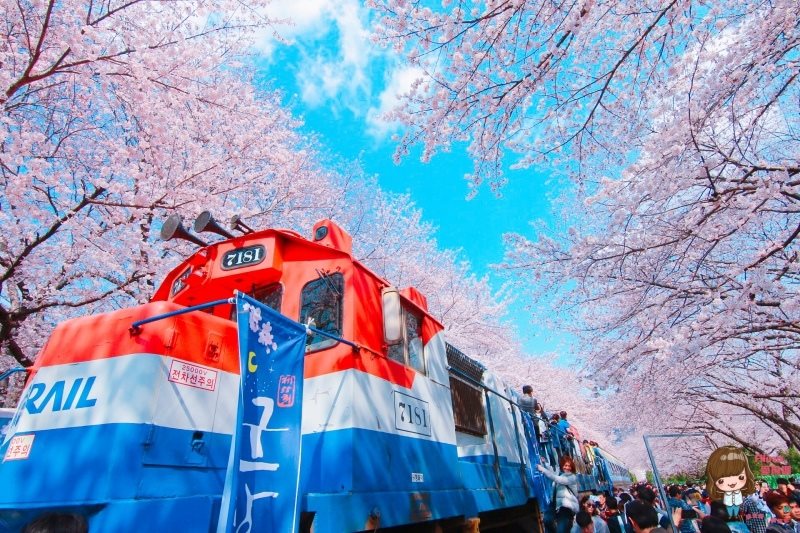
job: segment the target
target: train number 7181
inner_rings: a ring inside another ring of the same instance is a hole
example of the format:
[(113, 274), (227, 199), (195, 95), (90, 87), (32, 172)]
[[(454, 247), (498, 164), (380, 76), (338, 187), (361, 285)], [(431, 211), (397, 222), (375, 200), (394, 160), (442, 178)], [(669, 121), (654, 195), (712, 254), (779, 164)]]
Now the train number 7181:
[(413, 433), (431, 436), (431, 429), (430, 412), (428, 408), (428, 402), (405, 394), (394, 390), (395, 422), (396, 429)]

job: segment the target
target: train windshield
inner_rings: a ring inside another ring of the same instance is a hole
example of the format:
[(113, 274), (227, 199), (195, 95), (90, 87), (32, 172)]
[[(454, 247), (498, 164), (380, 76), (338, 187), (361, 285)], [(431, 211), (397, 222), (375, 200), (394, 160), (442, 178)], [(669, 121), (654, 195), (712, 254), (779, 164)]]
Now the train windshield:
[[(344, 283), (342, 273), (331, 274), (324, 274), (318, 279), (307, 283), (302, 291), (301, 301), (300, 322), (308, 325), (309, 319), (313, 320), (313, 327), (341, 338), (342, 328), (342, 319), (343, 291)], [(309, 336), (306, 351), (313, 351), (333, 346), (337, 341), (321, 335), (317, 334)]]
[(283, 291), (283, 287), (278, 282), (270, 285), (256, 289), (253, 294), (253, 298), (264, 304), (274, 310), (280, 313)]
[[(283, 290), (282, 284), (274, 283), (266, 286), (256, 288), (251, 292), (248, 295), (276, 311), (280, 313), (281, 309)], [(231, 320), (236, 320), (237, 310), (235, 305), (232, 306), (230, 316)], [(208, 311), (213, 313), (213, 308)]]

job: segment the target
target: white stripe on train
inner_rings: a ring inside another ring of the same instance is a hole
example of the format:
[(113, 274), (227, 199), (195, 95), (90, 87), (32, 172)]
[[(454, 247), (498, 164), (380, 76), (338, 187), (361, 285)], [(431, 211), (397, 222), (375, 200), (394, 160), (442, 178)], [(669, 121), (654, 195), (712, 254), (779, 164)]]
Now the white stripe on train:
[[(193, 385), (186, 379), (169, 380), (170, 370), (183, 363), (191, 367), (204, 368), (199, 365), (156, 354), (132, 354), (100, 360), (42, 367), (26, 390), (21, 407), (24, 411), (8, 434), (53, 429), (117, 423), (148, 424), (178, 429), (232, 434), (235, 415), (239, 375), (215, 369), (206, 369), (215, 380), (213, 390)], [(459, 446), (459, 456), (486, 455), (494, 452), (488, 438), (460, 436), (457, 444), (449, 388), (422, 376), (415, 379), (411, 389), (393, 384), (381, 378), (355, 370), (346, 370), (305, 379), (302, 434), (358, 428)], [(518, 457), (508, 405), (490, 394), (499, 455), (511, 458)], [(500, 382), (487, 372), (486, 378), (489, 385), (500, 386)]]

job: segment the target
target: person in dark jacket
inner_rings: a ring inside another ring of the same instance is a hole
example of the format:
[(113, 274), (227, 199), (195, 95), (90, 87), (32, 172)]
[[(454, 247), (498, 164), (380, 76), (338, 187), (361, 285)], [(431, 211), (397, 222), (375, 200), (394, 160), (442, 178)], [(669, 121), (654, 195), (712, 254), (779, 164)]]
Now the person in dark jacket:
[(659, 517), (654, 507), (640, 500), (630, 502), (627, 506), (627, 514), (633, 533), (667, 533), (665, 529), (659, 526)]
[(608, 497), (606, 500), (607, 511), (605, 516), (610, 533), (625, 533), (625, 522), (623, 517), (619, 510), (619, 507), (617, 499), (613, 497)]
[(794, 527), (796, 533), (800, 533), (800, 504), (790, 500), (789, 504), (791, 509), (790, 513), (791, 521)]
[(660, 529), (670, 529), (671, 527), (669, 516), (664, 512), (659, 512), (656, 503), (656, 495), (653, 489), (648, 486), (639, 488), (638, 493), (638, 500), (652, 507), (658, 516)]
[(23, 533), (88, 533), (88, 524), (86, 518), (80, 514), (70, 513), (59, 513), (52, 512), (41, 515), (24, 527)]
[(730, 529), (725, 521), (718, 517), (709, 515), (703, 518), (701, 522), (700, 529), (701, 533), (731, 533)]
[(598, 516), (594, 516), (586, 511), (581, 511), (576, 514), (575, 521), (570, 533), (609, 533), (609, 530), (605, 522)]
[[(679, 508), (686, 512), (694, 511), (701, 519), (705, 516), (698, 508), (693, 508), (685, 501), (681, 497), (681, 491), (679, 487), (674, 485), (668, 488), (668, 496), (667, 500), (668, 506), (672, 509)], [(690, 519), (685, 512), (684, 516), (679, 529), (681, 533), (695, 533), (695, 519)]]

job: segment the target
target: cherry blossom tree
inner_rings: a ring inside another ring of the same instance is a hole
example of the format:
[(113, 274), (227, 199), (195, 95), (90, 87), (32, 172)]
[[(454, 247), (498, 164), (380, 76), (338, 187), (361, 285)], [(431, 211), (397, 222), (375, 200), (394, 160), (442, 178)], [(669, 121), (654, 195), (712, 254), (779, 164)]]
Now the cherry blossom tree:
[(55, 320), (74, 314), (145, 300), (152, 291), (154, 275), (163, 269), (164, 250), (151, 233), (152, 223), (170, 210), (180, 209), (190, 216), (205, 208), (274, 216), (305, 211), (314, 200), (312, 184), (322, 171), (296, 129), (297, 123), (279, 104), (278, 95), (256, 91), (246, 69), (236, 67), (254, 30), (270, 27), (256, 3), (193, 0), (174, 2), (6, 2), (2, 10), (4, 37), (0, 52), (1, 157), (0, 236), (0, 343), (3, 353), (28, 366)]
[(533, 296), (551, 301), (560, 312), (561, 325), (577, 334), (586, 374), (631, 414), (626, 423), (643, 428), (696, 429), (760, 450), (799, 444), (800, 417), (797, 386), (800, 382), (797, 238), (800, 233), (798, 161), (800, 19), (794, 2), (586, 1), (544, 4), (524, 1), (446, 2), (441, 10), (416, 2), (375, 1), (374, 6), (383, 15), (380, 36), (427, 74), (413, 87), (393, 116), (408, 125), (397, 152), (400, 156), (421, 141), (425, 158), (464, 140), (476, 163), (472, 182), (501, 186), (504, 150), (518, 153), (515, 169), (547, 161), (564, 172), (574, 186), (565, 187), (567, 231), (555, 238), (542, 227), (534, 240), (518, 235), (507, 236), (509, 274), (541, 280)]
[(269, 23), (248, 11), (241, 12), (223, 3), (184, 2), (167, 5), (138, 2), (101, 7), (48, 4), (25, 4), (7, 8), (8, 38), (16, 43), (3, 50), (4, 86), (2, 226), (13, 229), (0, 236), (1, 287), (0, 334), (3, 350), (18, 363), (29, 366), (53, 324), (68, 317), (146, 301), (156, 280), (191, 248), (183, 242), (160, 243), (153, 235), (158, 219), (175, 210), (188, 219), (203, 209), (211, 209), (220, 219), (241, 212), (256, 227), (286, 227), (306, 232), (318, 218), (334, 217), (355, 234), (358, 257), (402, 286), (414, 285), (431, 296), (433, 311), (454, 328), (453, 337), (466, 349), (487, 354), (509, 349), (509, 338), (495, 321), (504, 304), (495, 302), (486, 281), (473, 278), (454, 253), (438, 251), (431, 227), (423, 222), (407, 196), (386, 195), (354, 165), (328, 164), (295, 129), (299, 123), (280, 107), (277, 95), (256, 93), (245, 70), (234, 65), (237, 50), (247, 48), (249, 30)]

